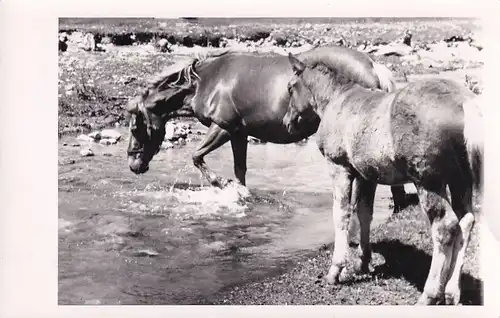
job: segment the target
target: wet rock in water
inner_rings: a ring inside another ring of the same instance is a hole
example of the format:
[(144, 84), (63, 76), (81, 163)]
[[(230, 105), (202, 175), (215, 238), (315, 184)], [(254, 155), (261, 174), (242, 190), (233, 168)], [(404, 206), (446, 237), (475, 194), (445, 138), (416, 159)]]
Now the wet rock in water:
[(176, 123), (168, 122), (165, 127), (166, 132), (164, 140), (174, 142), (180, 139), (181, 138), (185, 139), (186, 138), (188, 134), (193, 133), (191, 132), (189, 124), (185, 123)]
[(91, 138), (95, 141), (97, 141), (101, 139), (101, 135), (99, 131), (95, 131), (91, 133), (87, 135), (87, 136)]
[(164, 140), (170, 140), (174, 139), (175, 135), (175, 130), (176, 126), (174, 123), (168, 122), (167, 123), (165, 127), (165, 131), (166, 131)]
[(80, 150), (80, 155), (83, 157), (87, 157), (94, 156), (94, 153), (91, 148), (87, 147)]
[(149, 249), (144, 249), (142, 250), (136, 251), (132, 253), (133, 256), (140, 257), (151, 257), (158, 256), (159, 254), (159, 253), (153, 250)]
[(119, 141), (115, 139), (101, 139), (99, 142), (99, 144), (106, 145), (112, 145), (117, 143)]
[(59, 164), (62, 165), (69, 165), (77, 163), (75, 159), (71, 159), (65, 158), (67, 159), (63, 159), (59, 161)]
[(112, 139), (117, 141), (120, 140), (121, 136), (121, 134), (117, 131), (113, 129), (105, 129), (101, 131), (101, 139)]
[(76, 139), (76, 140), (85, 142), (89, 142), (93, 141), (93, 138), (92, 138), (87, 135), (83, 134), (79, 135)]

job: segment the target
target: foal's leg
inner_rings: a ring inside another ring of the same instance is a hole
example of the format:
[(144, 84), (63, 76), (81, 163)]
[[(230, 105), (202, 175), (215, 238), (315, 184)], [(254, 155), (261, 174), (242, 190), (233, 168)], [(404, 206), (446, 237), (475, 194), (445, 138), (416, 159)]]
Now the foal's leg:
[(463, 265), (465, 252), (468, 246), (471, 231), (475, 222), (472, 207), (472, 187), (465, 182), (461, 182), (461, 179), (449, 184), (451, 193), (452, 205), (454, 210), (460, 220), (458, 233), (455, 239), (454, 248), (454, 263), (451, 267), (450, 277), (445, 289), (445, 296), (446, 304), (457, 305), (460, 299), (461, 290), (460, 289), (460, 277)]
[(406, 195), (404, 186), (391, 186), (391, 190), (393, 198), (394, 206), (393, 214), (394, 213), (398, 213), (404, 208), (405, 202), (405, 197)]
[(370, 227), (373, 216), (373, 206), (377, 184), (365, 180), (360, 178), (357, 178), (354, 183), (352, 199), (354, 211), (356, 211), (360, 226), (360, 242), (359, 247), (361, 254), (361, 263), (357, 270), (363, 272), (369, 272), (369, 266), (372, 254), (370, 244)]
[(349, 248), (348, 241), (348, 236), (350, 221), (352, 213), (351, 196), (353, 178), (344, 167), (331, 163), (332, 171), (332, 176), (334, 185), (333, 196), (333, 219), (335, 235), (334, 248), (332, 259), (332, 264), (327, 275), (324, 278), (327, 283), (337, 283), (342, 269), (346, 266)]
[(247, 168), (247, 154), (248, 142), (247, 135), (239, 133), (235, 135), (231, 140), (231, 144), (233, 153), (234, 167), (234, 173), (238, 182), (245, 187), (246, 181), (246, 177), (245, 179)]
[(417, 303), (427, 305), (441, 303), (444, 299), (444, 289), (449, 277), (450, 267), (452, 260), (454, 244), (458, 226), (458, 220), (449, 203), (446, 197), (446, 189), (444, 184), (438, 185), (434, 183), (430, 183), (425, 188), (419, 185), (416, 186), (418, 192), (420, 204), (422, 208), (427, 214), (431, 224), (431, 234), (433, 242), (433, 251), (431, 264), (428, 276), (425, 284), (423, 293)]
[(225, 179), (216, 175), (212, 170), (208, 168), (204, 160), (204, 156), (223, 145), (231, 139), (231, 136), (229, 132), (221, 128), (213, 122), (209, 129), (205, 138), (198, 147), (194, 153), (192, 157), (194, 165), (198, 168), (204, 177), (213, 185), (222, 188), (229, 182)]

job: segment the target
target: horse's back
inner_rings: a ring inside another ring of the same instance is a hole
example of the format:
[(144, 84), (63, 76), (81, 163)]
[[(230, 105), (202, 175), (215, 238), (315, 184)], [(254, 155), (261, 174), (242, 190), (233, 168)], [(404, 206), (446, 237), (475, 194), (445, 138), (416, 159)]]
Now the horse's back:
[(437, 174), (448, 174), (456, 172), (462, 164), (450, 159), (463, 157), (466, 151), (463, 137), (464, 121), (463, 104), (474, 96), (468, 89), (456, 82), (444, 79), (433, 79), (411, 83), (397, 92), (391, 110), (391, 131), (396, 155), (404, 160), (418, 176)]
[(275, 143), (288, 143), (298, 141), (312, 134), (315, 130), (310, 129), (299, 135), (291, 135), (282, 123), (283, 118), (286, 112), (289, 100), (287, 84), (293, 75), (292, 69), (286, 57), (279, 55), (268, 55), (264, 56), (250, 53), (230, 53), (212, 60), (200, 67), (199, 76), (201, 77), (196, 94), (191, 103), (195, 114), (202, 121), (215, 123), (222, 128), (231, 132), (243, 129), (250, 135)]
[(392, 133), (397, 143), (403, 147), (410, 141), (414, 142), (428, 140), (429, 143), (437, 133), (443, 133), (445, 129), (452, 137), (456, 134), (461, 134), (463, 129), (463, 109), (462, 104), (474, 96), (468, 89), (453, 81), (445, 79), (431, 79), (411, 83), (406, 86), (395, 93), (395, 98), (391, 110), (391, 121)]
[(333, 162), (351, 167), (366, 179), (383, 184), (399, 184), (411, 181), (411, 171), (434, 171), (438, 165), (445, 170), (451, 171), (456, 168), (448, 162), (450, 154), (459, 155), (456, 151), (465, 151), (463, 143), (463, 113), (462, 104), (474, 95), (459, 84), (448, 80), (428, 80), (411, 83), (394, 93), (375, 92), (360, 88), (351, 90), (349, 94), (332, 101), (333, 105), (325, 110), (319, 129), (317, 142), (321, 152)]

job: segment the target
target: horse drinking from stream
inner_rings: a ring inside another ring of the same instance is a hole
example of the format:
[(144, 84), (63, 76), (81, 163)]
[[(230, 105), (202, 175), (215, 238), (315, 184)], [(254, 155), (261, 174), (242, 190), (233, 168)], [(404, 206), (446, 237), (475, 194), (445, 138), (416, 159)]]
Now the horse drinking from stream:
[[(462, 85), (446, 79), (433, 79), (414, 82), (394, 92), (374, 91), (361, 86), (334, 69), (327, 67), (321, 62), (305, 64), (301, 59), (290, 54), (289, 59), (294, 75), (288, 86), (291, 97), (290, 106), (284, 120), (291, 134), (296, 130), (297, 123), (308, 123), (309, 118), (321, 117), (317, 141), (320, 150), (330, 166), (334, 187), (333, 217), (335, 234), (335, 246), (329, 271), (324, 278), (328, 283), (338, 283), (340, 274), (347, 262), (348, 242), (348, 227), (352, 213), (356, 213), (360, 224), (360, 241), (361, 261), (358, 270), (369, 271), (371, 252), (369, 238), (376, 184), (395, 185), (413, 183), (416, 187), (421, 207), (430, 220), (433, 251), (430, 269), (419, 304), (457, 304), (460, 299), (460, 276), (471, 231), (475, 221), (472, 205), (473, 190), (481, 190), (483, 147), (481, 127), (482, 116), (475, 95)], [(450, 202), (446, 189), (448, 185), (451, 196)]]
[[(293, 133), (289, 132), (283, 122), (290, 99), (286, 85), (293, 75), (286, 56), (280, 55), (267, 56), (243, 53), (231, 53), (226, 51), (221, 54), (207, 56), (173, 64), (153, 80), (141, 95), (131, 101), (128, 106), (128, 111), (131, 115), (128, 154), (129, 167), (135, 173), (145, 173), (149, 168), (149, 163), (160, 148), (165, 134), (165, 124), (170, 114), (185, 105), (189, 105), (200, 122), (210, 129), (192, 156), (193, 163), (210, 183), (221, 188), (228, 184), (228, 180), (217, 175), (205, 165), (204, 157), (227, 142), (231, 142), (234, 164), (234, 173), (238, 182), (244, 186), (247, 167), (247, 137), (252, 136), (265, 141), (280, 144), (297, 142), (315, 133), (319, 124), (319, 117), (311, 117), (309, 122), (297, 123), (298, 129)], [(394, 87), (390, 72), (383, 66), (375, 63), (366, 54), (350, 49), (332, 46), (316, 48), (298, 55), (307, 63), (315, 63), (319, 61), (354, 81), (365, 87), (392, 91)], [(391, 188), (394, 200), (394, 211), (397, 212), (404, 203), (405, 193), (403, 186), (396, 186)]]

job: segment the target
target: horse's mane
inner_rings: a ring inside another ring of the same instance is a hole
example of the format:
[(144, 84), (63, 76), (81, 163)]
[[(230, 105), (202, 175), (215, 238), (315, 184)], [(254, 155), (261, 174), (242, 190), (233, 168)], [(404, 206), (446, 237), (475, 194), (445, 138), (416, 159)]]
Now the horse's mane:
[(196, 53), (194, 57), (189, 57), (166, 67), (161, 72), (150, 79), (147, 84), (146, 88), (143, 93), (142, 99), (147, 97), (151, 89), (158, 90), (162, 90), (168, 88), (186, 88), (190, 87), (195, 79), (200, 79), (200, 78), (195, 69), (197, 66), (211, 58), (216, 58), (230, 53), (230, 50), (225, 50), (221, 52), (203, 52)]
[(325, 63), (321, 61), (316, 61), (307, 66), (312, 69), (319, 72), (323, 75), (327, 75), (330, 79), (331, 83), (337, 86), (341, 86), (350, 87), (356, 83), (356, 81), (351, 75), (344, 72), (339, 72), (336, 68), (332, 68), (331, 65)]
[(300, 54), (299, 57), (309, 68), (320, 70), (323, 74), (328, 74), (340, 84), (347, 84), (350, 82), (357, 82), (363, 86), (370, 86), (371, 79), (374, 75), (372, 71), (372, 66), (374, 62), (369, 56), (361, 52), (343, 47), (336, 46), (323, 47), (315, 48)]

